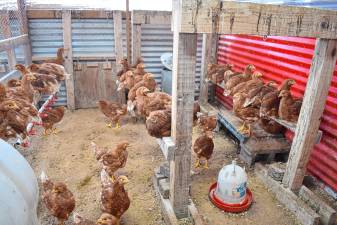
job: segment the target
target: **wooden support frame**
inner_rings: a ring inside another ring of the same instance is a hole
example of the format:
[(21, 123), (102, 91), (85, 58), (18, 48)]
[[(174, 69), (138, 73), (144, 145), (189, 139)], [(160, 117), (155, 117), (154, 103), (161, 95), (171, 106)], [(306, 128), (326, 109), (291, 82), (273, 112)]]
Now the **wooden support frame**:
[(284, 185), (295, 191), (299, 190), (302, 184), (306, 169), (319, 127), (321, 121), (321, 117), (324, 110), (325, 104), (337, 58), (337, 40), (319, 39), (316, 42), (314, 57), (312, 63), (301, 110), (292, 145), (286, 170), (283, 181)]
[(332, 39), (336, 39), (337, 11), (312, 8), (298, 7), (279, 5), (248, 3), (229, 1), (207, 0), (198, 1), (192, 0), (181, 1), (181, 25), (178, 32), (193, 33), (208, 33), (231, 34), (269, 35), (286, 36), (311, 37)]
[[(18, 15), (21, 26), (20, 27), (20, 32), (22, 35), (27, 34), (27, 36), (29, 32), (28, 29), (28, 21), (26, 13), (26, 1), (24, 0), (17, 0), (18, 10)], [(28, 65), (32, 63), (32, 50), (31, 46), (30, 41), (28, 41), (26, 45), (25, 43), (24, 49), (25, 63)], [(29, 39), (29, 37), (27, 38)]]
[(74, 86), (73, 65), (72, 44), (71, 23), (71, 11), (67, 10), (68, 11), (63, 11), (62, 15), (63, 31), (63, 37), (65, 53), (65, 59), (64, 64), (65, 68), (69, 75), (66, 80), (67, 100), (67, 105), (68, 109), (73, 110), (75, 109), (75, 101)]
[(12, 49), (16, 47), (22, 45), (26, 45), (29, 41), (28, 36), (29, 35), (25, 34), (20, 36), (10, 38), (3, 40), (0, 41), (0, 51), (7, 51)]
[[(0, 14), (0, 20), (3, 34), (4, 38), (6, 38), (7, 39), (12, 37), (11, 26), (10, 28), (9, 12), (7, 11), (1, 11)], [(14, 49), (17, 46), (12, 46), (14, 47), (10, 49), (6, 49), (7, 54), (8, 64), (10, 70), (14, 70), (15, 69), (16, 61), (16, 57)]]
[(127, 58), (129, 63), (131, 62), (132, 52), (132, 47), (131, 26), (131, 22), (129, 8), (129, 0), (126, 0), (126, 40), (127, 54)]
[[(123, 36), (122, 25), (122, 12), (120, 11), (115, 11), (113, 12), (114, 32), (115, 48), (116, 64), (116, 68), (118, 72), (121, 68), (121, 65), (118, 63), (124, 58), (123, 53), (123, 41), (122, 34)], [(126, 97), (124, 91), (120, 91), (119, 93), (118, 91), (118, 98), (120, 103), (124, 104), (126, 101)], [(117, 80), (117, 77), (114, 79)]]
[(209, 63), (216, 63), (217, 47), (217, 45), (218, 35), (214, 34), (208, 34), (204, 33), (203, 35), (202, 46), (202, 51), (201, 68), (200, 87), (200, 91), (199, 102), (203, 104), (207, 103), (208, 101), (208, 83), (206, 80), (207, 72), (207, 68)]
[(189, 194), (191, 155), (192, 139), (193, 104), (194, 100), (194, 86), (196, 59), (197, 34), (193, 34), (179, 33), (177, 29), (174, 31), (173, 54), (173, 82), (172, 115), (172, 135), (175, 146), (173, 155), (173, 159), (170, 163), (170, 200), (173, 208), (178, 218), (187, 217), (188, 215)]
[(137, 22), (137, 18), (136, 20), (137, 15), (133, 10), (131, 16), (132, 35), (132, 62), (134, 62), (138, 59), (137, 58), (141, 57), (141, 23)]

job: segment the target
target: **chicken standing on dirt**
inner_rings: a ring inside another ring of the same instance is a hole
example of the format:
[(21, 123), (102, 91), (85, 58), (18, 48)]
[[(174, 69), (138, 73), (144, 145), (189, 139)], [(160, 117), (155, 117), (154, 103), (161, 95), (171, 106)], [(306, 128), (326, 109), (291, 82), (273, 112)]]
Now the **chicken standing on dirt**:
[(212, 132), (209, 131), (203, 134), (195, 140), (193, 147), (194, 152), (197, 154), (197, 161), (195, 167), (195, 168), (199, 168), (201, 165), (201, 160), (205, 160), (204, 168), (208, 169), (208, 161), (211, 157), (212, 153), (213, 155), (214, 143), (212, 137)]
[(76, 213), (74, 213), (74, 224), (77, 225), (117, 225), (118, 223), (118, 219), (114, 216), (110, 214), (106, 213), (101, 214), (100, 218), (95, 222), (89, 220), (84, 218), (78, 214)]
[(121, 168), (124, 168), (126, 164), (128, 156), (128, 153), (127, 148), (130, 146), (128, 142), (124, 142), (120, 143), (113, 149), (108, 149), (99, 147), (96, 143), (92, 142), (91, 146), (95, 154), (95, 156), (98, 161), (102, 163), (103, 167), (103, 168), (109, 175), (112, 179), (114, 179), (116, 171)]
[(50, 180), (44, 172), (42, 172), (41, 177), (40, 176), (43, 187), (42, 199), (50, 214), (58, 219), (60, 225), (64, 225), (64, 221), (68, 220), (69, 216), (75, 208), (75, 199), (71, 191), (67, 187), (64, 183), (60, 182), (55, 183)]
[(56, 107), (52, 109), (46, 109), (41, 116), (42, 124), (42, 125), (44, 129), (44, 135), (48, 135), (48, 131), (49, 129), (52, 133), (57, 134), (57, 129), (53, 126), (58, 123), (63, 119), (65, 108), (62, 106), (58, 107)]
[(127, 211), (130, 205), (130, 200), (127, 192), (124, 187), (124, 185), (128, 183), (129, 179), (125, 176), (120, 176), (114, 181), (111, 180), (105, 170), (102, 170), (101, 173), (102, 193), (101, 191), (101, 210), (106, 213), (108, 213), (116, 217), (117, 217), (118, 221), (117, 224), (120, 225), (120, 219), (123, 214)]
[(115, 128), (120, 128), (120, 126), (119, 122), (121, 117), (127, 114), (127, 106), (118, 103), (110, 102), (106, 100), (100, 100), (98, 103), (99, 108), (102, 113), (110, 120), (110, 123), (106, 126), (110, 128), (112, 127), (112, 123), (115, 123)]

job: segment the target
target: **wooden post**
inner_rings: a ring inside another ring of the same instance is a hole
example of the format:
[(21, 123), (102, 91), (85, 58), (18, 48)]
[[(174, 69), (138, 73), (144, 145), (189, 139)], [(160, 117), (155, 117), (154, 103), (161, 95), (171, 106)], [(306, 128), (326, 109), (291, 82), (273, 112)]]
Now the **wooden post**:
[(208, 34), (204, 33), (203, 35), (202, 50), (201, 68), (200, 87), (200, 94), (199, 99), (200, 103), (204, 104), (208, 102), (208, 82), (206, 82), (207, 72), (207, 67), (209, 63), (214, 63), (216, 62), (216, 58), (217, 40), (218, 36), (215, 34)]
[(172, 122), (172, 135), (175, 146), (173, 155), (173, 159), (170, 163), (170, 200), (174, 210), (178, 218), (188, 217), (189, 194), (190, 178), (191, 153), (192, 141), (192, 131), (194, 92), (195, 68), (196, 60), (197, 34), (178, 33), (175, 29), (174, 35), (173, 50), (173, 81)]
[(131, 16), (132, 32), (132, 62), (134, 63), (137, 59), (137, 58), (141, 57), (141, 24), (135, 22), (134, 19), (134, 14), (135, 12), (133, 11)]
[[(18, 15), (20, 23), (20, 33), (23, 34), (27, 34), (27, 36), (29, 32), (28, 27), (28, 21), (26, 11), (26, 1), (24, 0), (17, 0), (18, 10)], [(25, 45), (24, 44), (24, 49), (25, 63), (28, 65), (32, 63), (32, 51), (30, 41)]]
[(65, 52), (65, 60), (64, 65), (66, 70), (70, 76), (66, 79), (67, 103), (67, 105), (68, 109), (73, 110), (75, 109), (75, 103), (74, 86), (73, 65), (72, 44), (71, 23), (71, 12), (72, 11), (68, 10), (66, 11), (62, 11), (63, 33), (63, 37)]
[[(5, 38), (11, 38), (12, 36), (11, 28), (10, 26), (9, 11), (1, 11), (0, 14), (0, 18), (2, 30), (3, 36)], [(8, 61), (8, 65), (10, 70), (14, 70), (15, 69), (16, 61), (16, 57), (14, 49), (16, 48), (14, 48), (12, 49), (6, 50), (7, 54)]]
[(131, 53), (132, 55), (131, 48), (131, 23), (130, 19), (129, 4), (129, 0), (126, 0), (126, 34), (127, 56), (128, 62), (131, 63)]
[[(121, 65), (119, 64), (120, 60), (122, 60), (124, 56), (123, 55), (123, 40), (122, 21), (122, 12), (120, 11), (114, 11), (113, 14), (114, 28), (115, 46), (116, 66), (116, 71), (118, 71), (121, 69)], [(119, 91), (118, 94), (118, 98), (120, 103), (124, 104), (126, 101), (125, 95), (124, 91)], [(114, 75), (115, 80), (117, 79), (115, 75)]]
[(321, 39), (317, 39), (316, 44), (315, 51), (312, 63), (301, 110), (290, 153), (285, 174), (283, 180), (284, 185), (294, 191), (300, 190), (307, 168), (307, 164), (309, 160), (311, 151), (314, 145), (321, 120), (322, 113), (323, 113), (334, 69), (336, 63), (337, 51), (337, 40)]

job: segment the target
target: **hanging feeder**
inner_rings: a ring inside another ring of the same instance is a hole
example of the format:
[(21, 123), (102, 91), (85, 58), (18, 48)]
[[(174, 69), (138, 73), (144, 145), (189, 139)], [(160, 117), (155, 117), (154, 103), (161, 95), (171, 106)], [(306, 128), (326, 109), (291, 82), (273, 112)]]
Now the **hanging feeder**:
[(236, 166), (236, 161), (233, 161), (232, 164), (223, 167), (219, 173), (217, 182), (211, 185), (209, 192), (209, 197), (212, 203), (217, 207), (227, 212), (235, 213), (239, 213), (247, 210), (250, 206), (253, 200), (251, 191), (247, 187), (247, 175), (244, 169), (237, 165)]

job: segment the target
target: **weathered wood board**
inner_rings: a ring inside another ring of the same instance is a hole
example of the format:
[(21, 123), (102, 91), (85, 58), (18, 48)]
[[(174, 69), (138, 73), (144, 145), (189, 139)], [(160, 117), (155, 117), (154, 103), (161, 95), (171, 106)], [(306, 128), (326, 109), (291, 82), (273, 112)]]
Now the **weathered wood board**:
[(279, 5), (263, 4), (209, 0), (198, 1), (192, 0), (185, 0), (181, 2), (181, 26), (179, 29), (180, 32), (191, 33), (207, 33), (230, 34), (270, 35), (287, 36), (316, 37), (332, 39), (337, 39), (337, 11), (331, 10), (326, 10), (314, 8), (298, 7)]
[(75, 64), (75, 68), (81, 68), (74, 71), (75, 93), (75, 104), (76, 108), (90, 108), (97, 107), (97, 101), (101, 99), (106, 99), (112, 101), (117, 101), (117, 94), (115, 81), (112, 77), (112, 73), (115, 73), (115, 63), (113, 63), (112, 68), (107, 67), (104, 70), (104, 64), (107, 62), (85, 63), (80, 63), (80, 66), (76, 65)]

